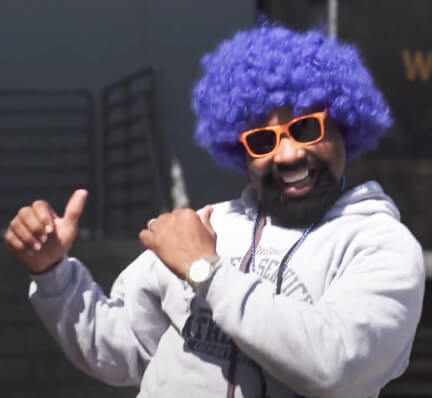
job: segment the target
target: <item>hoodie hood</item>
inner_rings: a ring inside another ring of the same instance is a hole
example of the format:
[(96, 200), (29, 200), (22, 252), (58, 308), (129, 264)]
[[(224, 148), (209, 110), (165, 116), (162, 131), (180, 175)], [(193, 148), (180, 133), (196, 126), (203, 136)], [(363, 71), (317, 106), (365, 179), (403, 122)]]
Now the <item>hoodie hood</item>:
[(327, 213), (323, 220), (327, 221), (337, 217), (348, 215), (370, 215), (378, 213), (384, 213), (400, 221), (400, 213), (395, 203), (389, 196), (385, 194), (380, 184), (375, 181), (370, 181), (354, 187), (348, 190), (337, 200), (333, 206)]

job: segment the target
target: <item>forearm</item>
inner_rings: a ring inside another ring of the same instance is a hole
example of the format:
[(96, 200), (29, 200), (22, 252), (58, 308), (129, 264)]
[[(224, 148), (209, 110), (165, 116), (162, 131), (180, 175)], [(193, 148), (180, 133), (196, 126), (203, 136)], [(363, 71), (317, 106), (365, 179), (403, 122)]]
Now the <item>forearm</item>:
[[(310, 305), (299, 302), (294, 302), (284, 297), (274, 295), (274, 289), (270, 284), (264, 283), (257, 277), (251, 274), (246, 275), (231, 267), (221, 267), (214, 276), (207, 294), (208, 301), (212, 309), (215, 321), (235, 342), (242, 351), (261, 366), (264, 370), (286, 384), (295, 391), (302, 391), (307, 385), (316, 396), (317, 389), (336, 371), (329, 368), (336, 365), (333, 360), (330, 364), (325, 360), (323, 350), (329, 347), (329, 338), (326, 338), (326, 346), (323, 345), (324, 335), (318, 336), (319, 341), (307, 335), (306, 330), (312, 328), (311, 322), (318, 323), (318, 314), (312, 315)], [(336, 344), (338, 351), (343, 348), (341, 344)], [(315, 352), (315, 346), (320, 348), (322, 352)], [(337, 337), (331, 336), (332, 340)]]
[[(231, 267), (221, 267), (212, 280), (207, 295), (207, 299), (212, 309), (215, 321), (226, 333), (230, 335), (242, 351), (254, 360), (265, 370), (297, 392), (307, 396), (334, 397), (344, 397), (350, 391), (351, 396), (355, 396), (355, 391), (374, 391), (404, 369), (407, 363), (407, 354), (414, 334), (416, 323), (413, 319), (401, 318), (400, 306), (390, 298), (377, 297), (377, 300), (348, 311), (346, 306), (324, 301), (312, 305), (274, 294), (274, 287), (262, 281), (254, 275), (246, 275)], [(368, 314), (373, 306), (375, 310), (373, 317)], [(389, 319), (394, 319), (394, 324), (385, 323)], [(378, 318), (383, 315), (383, 322)], [(417, 296), (421, 298), (421, 290)], [(400, 333), (401, 327), (405, 331)]]
[(79, 368), (88, 374), (110, 384), (121, 385), (135, 385), (139, 383), (144, 369), (143, 353), (138, 351), (139, 347), (126, 319), (123, 302), (120, 298), (107, 298), (91, 277), (86, 268), (75, 259), (66, 259), (49, 273), (33, 277), (30, 289), (30, 299), (36, 311), (49, 331), (61, 347), (67, 357)]

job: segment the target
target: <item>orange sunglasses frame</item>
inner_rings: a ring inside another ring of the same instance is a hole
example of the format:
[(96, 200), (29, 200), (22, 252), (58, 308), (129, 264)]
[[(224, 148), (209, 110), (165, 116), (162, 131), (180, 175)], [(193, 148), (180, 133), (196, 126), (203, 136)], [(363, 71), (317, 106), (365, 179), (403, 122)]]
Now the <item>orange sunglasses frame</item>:
[[(324, 125), (324, 121), (327, 116), (327, 110), (317, 112), (302, 116), (291, 119), (289, 122), (282, 124), (278, 125), (270, 126), (248, 130), (241, 133), (238, 140), (245, 148), (248, 154), (253, 158), (261, 158), (273, 155), (277, 150), (280, 144), (281, 139), (281, 135), (285, 133), (299, 146), (306, 146), (314, 144), (320, 141), (324, 136), (325, 130)], [(314, 118), (318, 120), (320, 127), (320, 135), (317, 139), (310, 141), (304, 143), (296, 141), (291, 135), (289, 131), (289, 127), (293, 124), (297, 122), (309, 118)], [(247, 137), (252, 134), (258, 131), (271, 131), (275, 132), (276, 136), (276, 140), (274, 148), (269, 152), (262, 154), (257, 154), (252, 151), (249, 147), (247, 141)]]

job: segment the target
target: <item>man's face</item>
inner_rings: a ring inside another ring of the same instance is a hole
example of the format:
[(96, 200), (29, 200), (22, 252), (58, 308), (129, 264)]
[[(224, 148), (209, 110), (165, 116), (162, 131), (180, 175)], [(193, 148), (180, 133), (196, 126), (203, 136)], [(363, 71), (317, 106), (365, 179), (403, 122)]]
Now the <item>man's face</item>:
[[(292, 138), (285, 134), (282, 135), (280, 144), (274, 154), (260, 158), (253, 158), (248, 156), (248, 168), (252, 183), (256, 190), (263, 204), (265, 212), (275, 218), (280, 224), (294, 226), (305, 226), (323, 216), (340, 194), (340, 183), (344, 172), (346, 156), (343, 138), (337, 126), (330, 120), (326, 118), (324, 138), (320, 141), (307, 146), (300, 146), (294, 142)], [(284, 107), (275, 111), (261, 127), (286, 123), (292, 119), (289, 109)]]

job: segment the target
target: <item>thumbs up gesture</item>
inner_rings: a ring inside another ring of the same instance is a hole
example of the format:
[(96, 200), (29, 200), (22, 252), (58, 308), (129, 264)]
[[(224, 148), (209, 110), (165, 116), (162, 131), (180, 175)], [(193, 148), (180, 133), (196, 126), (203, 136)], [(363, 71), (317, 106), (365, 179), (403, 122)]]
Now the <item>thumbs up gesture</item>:
[(57, 215), (48, 202), (41, 200), (34, 201), (31, 206), (27, 206), (20, 209), (17, 214), (10, 223), (5, 234), (5, 241), (13, 255), (20, 261), (24, 263), (30, 272), (35, 274), (44, 272), (51, 268), (63, 258), (70, 248), (77, 235), (78, 229), (78, 222), (84, 208), (87, 196), (87, 190), (76, 190), (71, 196), (65, 208), (64, 215), (61, 217)]

